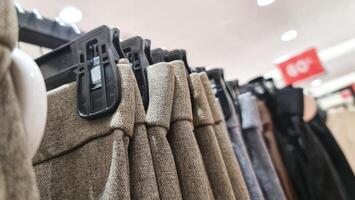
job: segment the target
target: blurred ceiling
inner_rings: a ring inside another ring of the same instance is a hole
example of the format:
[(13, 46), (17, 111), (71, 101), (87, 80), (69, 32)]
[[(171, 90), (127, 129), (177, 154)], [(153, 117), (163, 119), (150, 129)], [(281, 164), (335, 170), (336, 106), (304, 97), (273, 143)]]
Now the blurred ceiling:
[[(244, 82), (253, 77), (270, 71), (275, 68), (274, 60), (282, 55), (297, 53), (310, 47), (315, 47), (320, 51), (330, 48), (351, 39), (355, 38), (355, 0), (347, 0), (328, 1), (320, 0), (277, 0), (269, 6), (259, 7), (256, 0), (148, 0), (99, 0), (17, 0), (25, 10), (30, 10), (36, 8), (43, 16), (51, 18), (57, 17), (60, 10), (66, 6), (71, 5), (81, 9), (84, 19), (77, 25), (81, 30), (88, 31), (103, 24), (119, 28), (122, 32), (124, 39), (138, 34), (152, 40), (153, 47), (164, 47), (168, 49), (183, 48), (187, 50), (190, 66), (222, 67), (225, 69), (226, 78), (237, 78)], [(351, 53), (338, 59), (333, 59), (325, 64), (332, 72), (325, 75), (326, 80), (341, 75), (350, 71), (355, 71), (355, 50)], [(281, 34), (292, 29), (298, 31), (298, 38), (289, 42), (280, 41)]]

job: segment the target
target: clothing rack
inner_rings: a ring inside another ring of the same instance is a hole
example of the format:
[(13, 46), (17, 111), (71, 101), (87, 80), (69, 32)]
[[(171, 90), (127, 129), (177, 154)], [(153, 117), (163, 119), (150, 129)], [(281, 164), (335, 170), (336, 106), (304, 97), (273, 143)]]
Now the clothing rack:
[[(242, 200), (257, 199), (294, 200), (299, 199), (346, 200), (355, 199), (355, 181), (352, 169), (321, 115), (314, 112), (313, 119), (306, 121), (304, 117), (304, 93), (302, 89), (290, 86), (277, 90), (272, 79), (256, 78), (239, 87), (238, 81), (225, 81), (223, 68), (210, 69), (189, 67), (184, 49), (167, 50), (161, 49), (150, 50), (151, 41), (141, 37), (134, 37), (121, 42), (119, 29), (100, 26), (82, 35), (73, 27), (65, 26), (58, 20), (53, 21), (43, 18), (37, 11), (27, 12), (16, 6), (20, 24), (20, 41), (55, 49), (34, 60), (42, 72), (48, 92), (47, 115), (43, 121), (43, 135), (38, 134), (36, 143), (30, 129), (26, 129), (27, 122), (22, 120), (21, 109), (12, 77), (16, 78), (14, 73), (7, 72), (4, 84), (0, 84), (0, 95), (5, 101), (0, 103), (0, 132), (1, 149), (10, 150), (0, 157), (0, 167), (4, 166), (17, 173), (0, 173), (9, 187), (0, 193), (6, 199), (61, 199), (85, 199), (92, 198), (129, 199), (235, 199)], [(31, 163), (23, 150), (28, 150), (26, 144), (31, 144), (34, 153), (38, 150)], [(0, 20), (0, 26), (7, 32), (11, 26), (5, 24), (16, 20)], [(16, 35), (5, 34), (5, 40), (12, 42), (11, 46), (15, 45)], [(19, 174), (26, 174), (24, 178), (17, 178)], [(354, 120), (349, 117), (349, 125)]]
[(38, 46), (53, 49), (70, 41), (71, 41), (81, 35), (79, 29), (74, 25), (67, 25), (63, 23), (58, 20), (51, 20), (47, 18), (41, 16), (37, 10), (30, 11), (26, 11), (22, 9), (19, 5), (16, 5), (16, 9), (18, 18), (19, 28), (19, 41), (29, 43)]

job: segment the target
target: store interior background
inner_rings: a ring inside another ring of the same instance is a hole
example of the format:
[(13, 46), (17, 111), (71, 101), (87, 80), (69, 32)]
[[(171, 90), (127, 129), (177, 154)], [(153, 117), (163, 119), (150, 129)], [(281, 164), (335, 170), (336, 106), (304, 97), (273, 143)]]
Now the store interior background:
[[(303, 87), (315, 97), (319, 97), (335, 90), (355, 83), (355, 1), (349, 0), (326, 1), (322, 0), (195, 0), (152, 0), (148, 1), (140, 0), (99, 0), (17, 0), (16, 2), (25, 10), (36, 10), (44, 17), (58, 19), (59, 13), (69, 6), (74, 6), (82, 12), (82, 19), (76, 25), (81, 31), (86, 32), (104, 24), (113, 27), (119, 28), (121, 32), (121, 38), (125, 39), (138, 35), (151, 40), (153, 48), (159, 47), (169, 49), (183, 48), (187, 51), (188, 61), (191, 66), (198, 67), (203, 66), (208, 68), (219, 67), (224, 67), (226, 79), (237, 79), (243, 83), (257, 76), (272, 77), (280, 88), (284, 86), (283, 80), (277, 68), (277, 63), (305, 50), (314, 47), (318, 50), (318, 55), (326, 70), (324, 74), (316, 76), (296, 84)], [(50, 50), (21, 43), (19, 47), (35, 58)], [(293, 32), (286, 40), (282, 35), (289, 31)]]

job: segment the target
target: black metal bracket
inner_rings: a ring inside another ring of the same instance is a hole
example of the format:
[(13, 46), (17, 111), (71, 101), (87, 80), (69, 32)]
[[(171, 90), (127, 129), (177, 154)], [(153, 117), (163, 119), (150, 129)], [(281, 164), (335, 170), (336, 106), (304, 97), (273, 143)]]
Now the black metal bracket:
[(233, 100), (225, 84), (224, 75), (223, 69), (219, 68), (215, 68), (207, 71), (207, 74), (209, 78), (216, 97), (219, 99), (225, 119), (228, 119), (231, 115), (231, 109), (234, 109), (229, 106), (234, 104)]

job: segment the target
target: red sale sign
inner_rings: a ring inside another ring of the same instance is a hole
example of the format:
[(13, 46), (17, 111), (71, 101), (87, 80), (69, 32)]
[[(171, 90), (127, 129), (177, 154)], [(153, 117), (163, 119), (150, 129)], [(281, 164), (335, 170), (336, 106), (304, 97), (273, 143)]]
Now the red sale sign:
[(287, 85), (306, 79), (317, 74), (323, 73), (325, 71), (320, 61), (315, 48), (306, 51), (289, 59), (288, 60), (278, 64), (278, 68), (279, 68), (283, 76), (284, 80)]

